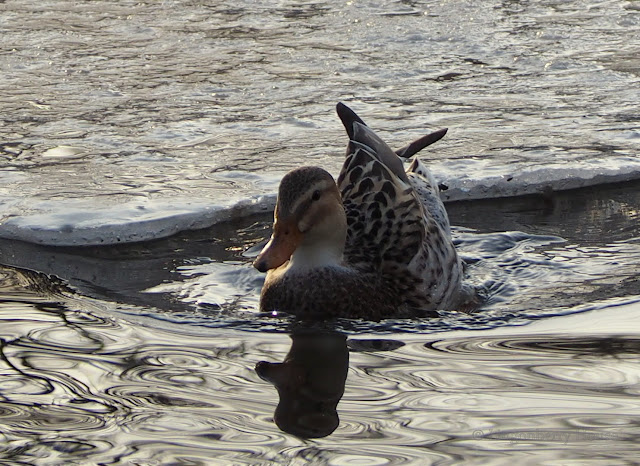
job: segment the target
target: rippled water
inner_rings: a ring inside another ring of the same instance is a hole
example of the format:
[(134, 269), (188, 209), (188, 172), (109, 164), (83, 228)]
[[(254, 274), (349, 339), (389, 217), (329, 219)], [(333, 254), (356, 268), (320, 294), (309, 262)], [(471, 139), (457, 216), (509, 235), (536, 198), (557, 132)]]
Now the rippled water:
[(261, 216), (199, 232), (139, 245), (104, 248), (50, 248), (7, 241), (0, 243), (0, 253), (7, 266), (0, 268), (1, 406), (2, 457), (13, 464), (128, 464), (305, 464), (407, 464), (507, 463), (526, 456), (530, 463), (579, 459), (609, 463), (635, 458), (639, 436), (640, 344), (640, 255), (637, 183), (598, 190), (497, 202), (454, 204), (450, 209), (458, 245), (469, 265), (469, 279), (484, 286), (491, 299), (476, 314), (443, 313), (440, 318), (380, 322), (346, 321), (308, 326), (257, 314), (255, 308), (262, 277), (250, 266), (251, 253), (244, 250), (268, 235), (268, 220)]
[[(530, 326), (488, 331), (454, 331), (437, 334), (380, 334), (361, 332), (346, 338), (326, 330), (295, 328), (292, 334), (238, 331), (119, 318), (123, 306), (78, 297), (58, 283), (32, 272), (2, 268), (0, 417), (2, 458), (12, 464), (295, 464), (304, 463), (337, 464), (474, 463), (502, 464), (524, 456), (533, 464), (547, 460), (580, 459), (605, 463), (636, 458), (640, 413), (636, 397), (639, 391), (640, 309), (638, 303), (541, 321)], [(285, 432), (326, 437), (305, 440)], [(267, 380), (278, 385), (279, 396)]]
[[(603, 464), (637, 462), (640, 325), (640, 188), (638, 182), (563, 193), (546, 192), (524, 198), (448, 204), (457, 245), (467, 264), (467, 276), (487, 299), (475, 314), (443, 313), (437, 318), (375, 322), (341, 321), (309, 328), (256, 312), (262, 277), (249, 264), (270, 229), (270, 214), (239, 217), (207, 229), (142, 243), (107, 247), (51, 247), (0, 239), (0, 460), (8, 464), (490, 464), (584, 462)], [(331, 109), (339, 99), (347, 101), (385, 138), (398, 147), (433, 128), (450, 127), (448, 137), (427, 157), (440, 179), (470, 198), (524, 191), (531, 179), (559, 173), (559, 184), (579, 175), (600, 183), (621, 166), (632, 179), (640, 145), (637, 105), (640, 98), (640, 6), (637, 1), (351, 1), (342, 3), (315, 1), (5, 1), (0, 2), (0, 228), (17, 219), (63, 235), (83, 226), (117, 225), (116, 236), (132, 230), (154, 238), (191, 227), (171, 217), (197, 204), (196, 211), (258, 194), (272, 194), (282, 172), (302, 164), (317, 164), (336, 172), (342, 161), (344, 133)], [(155, 216), (170, 219), (163, 232), (151, 224)], [(512, 190), (494, 189), (498, 182), (515, 186)]]

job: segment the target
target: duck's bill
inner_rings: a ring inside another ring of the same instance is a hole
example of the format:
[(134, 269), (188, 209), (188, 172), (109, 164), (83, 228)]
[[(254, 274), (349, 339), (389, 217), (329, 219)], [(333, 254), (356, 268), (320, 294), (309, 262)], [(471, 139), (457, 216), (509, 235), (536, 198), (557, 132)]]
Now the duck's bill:
[(274, 232), (270, 240), (263, 249), (256, 259), (253, 264), (256, 269), (263, 273), (269, 270), (278, 268), (291, 258), (292, 254), (299, 245), (302, 235), (296, 226), (290, 225), (280, 225), (276, 224), (274, 227)]

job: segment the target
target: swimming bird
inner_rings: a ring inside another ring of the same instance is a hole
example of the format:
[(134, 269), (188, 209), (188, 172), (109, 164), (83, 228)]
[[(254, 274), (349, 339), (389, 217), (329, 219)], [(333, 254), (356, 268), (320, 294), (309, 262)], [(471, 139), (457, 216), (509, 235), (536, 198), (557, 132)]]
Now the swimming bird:
[(418, 316), (430, 311), (455, 309), (462, 301), (462, 264), (452, 241), (448, 215), (440, 198), (438, 185), (429, 171), (416, 157), (405, 171), (400, 157), (410, 157), (445, 135), (446, 129), (428, 135), (395, 152), (380, 138), (346, 105), (339, 103), (336, 109), (349, 137), (346, 159), (337, 181), (323, 168), (308, 166), (296, 168), (285, 175), (280, 183), (274, 215), (273, 234), (253, 264), (267, 275), (261, 292), (260, 305), (262, 312), (282, 311), (303, 317), (318, 318), (340, 317), (379, 320), (383, 318)]

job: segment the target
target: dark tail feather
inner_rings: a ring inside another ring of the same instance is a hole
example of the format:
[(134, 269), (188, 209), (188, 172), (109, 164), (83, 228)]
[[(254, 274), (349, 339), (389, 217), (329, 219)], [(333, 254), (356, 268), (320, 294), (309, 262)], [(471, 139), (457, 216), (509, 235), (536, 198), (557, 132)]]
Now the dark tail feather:
[(365, 126), (367, 126), (361, 118), (351, 109), (347, 106), (341, 102), (339, 102), (336, 107), (336, 111), (344, 126), (347, 132), (349, 139), (353, 139), (354, 135), (354, 122), (358, 122)]
[(397, 155), (404, 158), (408, 158), (414, 155), (419, 152), (426, 147), (436, 142), (442, 138), (446, 134), (448, 129), (444, 128), (424, 136), (414, 141), (408, 145), (396, 151)]

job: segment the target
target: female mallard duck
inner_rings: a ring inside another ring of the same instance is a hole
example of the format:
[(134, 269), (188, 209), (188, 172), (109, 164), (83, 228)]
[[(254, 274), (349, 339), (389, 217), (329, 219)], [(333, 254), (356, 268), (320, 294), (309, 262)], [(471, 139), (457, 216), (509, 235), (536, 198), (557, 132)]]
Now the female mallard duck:
[(348, 107), (339, 102), (337, 110), (349, 136), (346, 159), (337, 183), (327, 171), (317, 167), (304, 167), (292, 170), (281, 181), (274, 216), (273, 235), (255, 261), (254, 266), (267, 275), (261, 294), (260, 304), (262, 311), (282, 311), (305, 317), (347, 317), (377, 320), (389, 317), (414, 316), (427, 311), (451, 309), (460, 304), (462, 297), (461, 287), (462, 265), (452, 242), (448, 217), (440, 198), (438, 187), (429, 171), (415, 158), (406, 172), (398, 155), (408, 158), (445, 135), (446, 129), (427, 135), (395, 153)]

